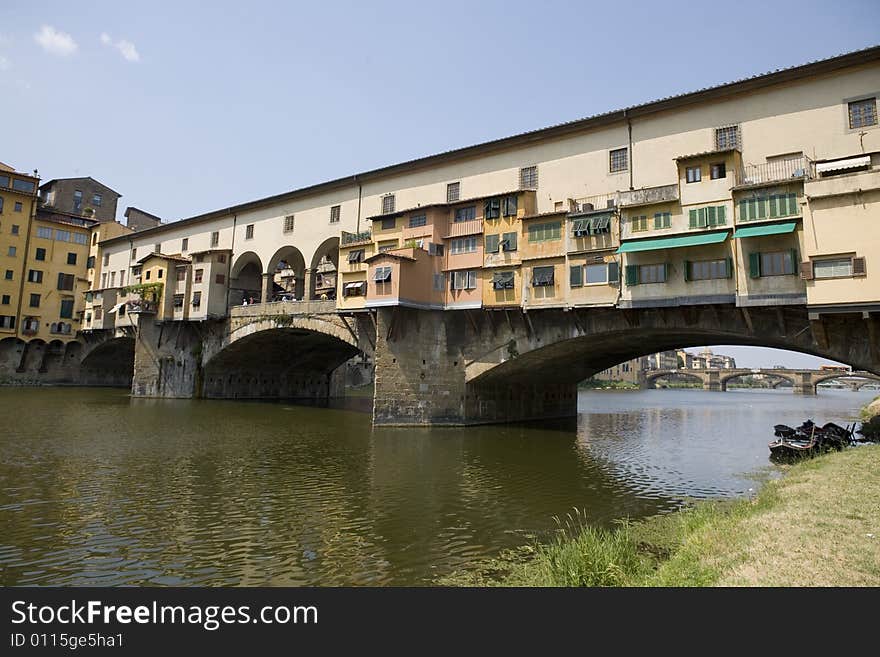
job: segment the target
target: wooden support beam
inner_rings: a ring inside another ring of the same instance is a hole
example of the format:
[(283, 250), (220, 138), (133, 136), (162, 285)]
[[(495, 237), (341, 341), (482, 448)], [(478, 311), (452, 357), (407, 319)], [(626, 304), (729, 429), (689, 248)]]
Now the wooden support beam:
[(640, 323), (639, 311), (632, 309), (623, 309), (622, 311), (624, 319), (629, 327), (638, 327)]
[(475, 320), (470, 309), (464, 311), (467, 318), (476, 336), (479, 334), (479, 330)]
[(754, 328), (751, 316), (749, 311), (747, 307), (740, 307), (740, 311), (747, 326), (750, 334), (754, 334)]
[(863, 316), (866, 323), (869, 342), (870, 356), (874, 363), (880, 363), (880, 318), (873, 316), (866, 312)]
[(339, 317), (344, 324), (347, 329), (354, 339), (355, 340), (355, 344), (359, 344), (359, 340), (358, 336), (348, 322), (345, 316), (339, 314)]
[(399, 306), (393, 306), (392, 311), (392, 315), (390, 320), (386, 336), (386, 341), (391, 341), (397, 319), (398, 310)]
[(494, 318), (493, 313), (497, 311), (488, 310), (484, 310), (487, 316), (488, 322), (492, 331), (493, 335), (497, 335), (497, 325)]
[(504, 311), (509, 330), (511, 334), (515, 333), (510, 317), (509, 310), (505, 309)]
[(523, 316), (527, 331), (530, 337), (534, 335), (534, 329), (530, 318), (527, 313), (523, 312)]
[(819, 348), (826, 349), (829, 347), (829, 341), (826, 327), (820, 315), (819, 319), (810, 320), (810, 328), (811, 328), (814, 341)]
[(778, 326), (780, 331), (780, 335), (784, 337), (786, 336), (786, 326), (784, 314), (782, 308), (776, 307), (776, 315)]

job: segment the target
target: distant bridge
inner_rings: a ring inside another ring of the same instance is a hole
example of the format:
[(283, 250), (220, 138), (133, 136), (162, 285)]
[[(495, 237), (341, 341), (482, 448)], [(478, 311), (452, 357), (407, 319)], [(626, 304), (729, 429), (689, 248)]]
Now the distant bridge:
[(826, 381), (840, 380), (855, 391), (870, 383), (880, 383), (880, 377), (868, 371), (839, 371), (777, 368), (769, 369), (758, 368), (750, 369), (742, 368), (720, 369), (680, 369), (648, 370), (640, 373), (640, 384), (642, 388), (655, 388), (658, 380), (666, 378), (690, 378), (700, 381), (705, 390), (726, 391), (729, 383), (734, 380), (748, 376), (759, 375), (777, 380), (773, 387), (778, 387), (783, 381), (791, 384), (796, 394), (816, 395), (818, 385)]

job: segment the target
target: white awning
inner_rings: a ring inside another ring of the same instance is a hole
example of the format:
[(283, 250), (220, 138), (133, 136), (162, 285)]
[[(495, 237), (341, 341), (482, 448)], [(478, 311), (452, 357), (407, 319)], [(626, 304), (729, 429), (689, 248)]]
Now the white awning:
[(352, 289), (359, 288), (365, 285), (365, 282), (352, 282), (354, 283), (349, 283), (345, 285), (345, 289)]
[(859, 157), (849, 158), (826, 162), (816, 164), (816, 171), (821, 174), (825, 172), (852, 169), (870, 165), (871, 161), (870, 156), (861, 156)]
[(111, 314), (118, 312), (119, 308), (124, 305), (124, 302), (117, 304), (107, 311), (110, 315)]

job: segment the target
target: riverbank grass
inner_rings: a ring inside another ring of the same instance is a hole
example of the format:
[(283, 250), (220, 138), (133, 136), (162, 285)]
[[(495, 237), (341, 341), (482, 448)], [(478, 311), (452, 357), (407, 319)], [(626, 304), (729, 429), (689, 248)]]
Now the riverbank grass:
[(554, 586), (880, 586), (880, 444), (829, 454), (789, 467), (785, 478), (768, 482), (753, 500), (700, 502), (681, 511), (608, 530), (586, 526), (581, 515), (575, 512), (562, 521), (554, 541), (510, 554), (493, 562), (491, 569), (448, 578), (444, 583), (469, 585)]

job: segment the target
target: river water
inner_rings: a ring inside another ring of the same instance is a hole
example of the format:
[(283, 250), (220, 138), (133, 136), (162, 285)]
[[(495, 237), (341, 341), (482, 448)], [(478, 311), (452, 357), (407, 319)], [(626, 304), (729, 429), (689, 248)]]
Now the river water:
[(0, 585), (420, 585), (553, 531), (555, 517), (580, 508), (591, 522), (607, 525), (622, 517), (637, 518), (673, 510), (685, 499), (749, 495), (761, 477), (774, 476), (767, 446), (774, 423), (798, 424), (809, 416), (818, 422), (851, 422), (877, 391), (822, 390), (817, 397), (798, 397), (789, 390), (709, 392), (698, 390), (658, 390), (631, 392), (582, 391), (577, 421), (525, 426), (493, 426), (459, 429), (371, 429), (369, 414), (361, 411), (249, 402), (129, 399), (126, 391), (82, 388), (0, 389), (0, 413), (7, 419), (0, 441)]

